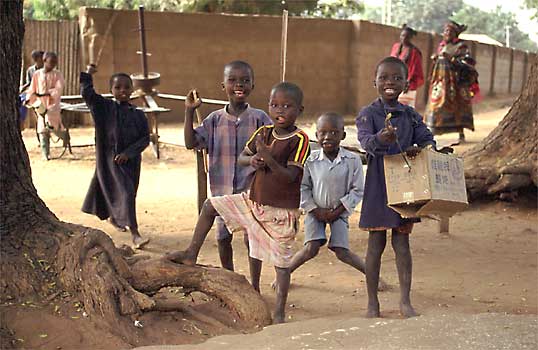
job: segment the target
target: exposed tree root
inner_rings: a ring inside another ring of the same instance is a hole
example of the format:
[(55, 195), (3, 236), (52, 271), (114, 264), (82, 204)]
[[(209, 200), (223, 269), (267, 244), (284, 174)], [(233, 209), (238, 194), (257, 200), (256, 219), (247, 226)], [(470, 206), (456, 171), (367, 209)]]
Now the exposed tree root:
[(538, 60), (531, 65), (529, 77), (521, 94), (507, 114), (495, 129), (480, 143), (464, 154), (465, 158), (465, 174), (468, 192), (471, 199), (484, 196), (495, 196), (512, 199), (517, 198), (517, 191), (523, 191), (531, 185), (538, 186)]
[(220, 299), (237, 314), (239, 318), (253, 325), (265, 326), (271, 323), (270, 313), (264, 301), (243, 276), (230, 271), (218, 268), (197, 266), (189, 266), (176, 264), (164, 259), (153, 259), (136, 262), (131, 268), (133, 276), (132, 284), (135, 289), (144, 292), (154, 292), (166, 286), (182, 286), (186, 288), (190, 288)]

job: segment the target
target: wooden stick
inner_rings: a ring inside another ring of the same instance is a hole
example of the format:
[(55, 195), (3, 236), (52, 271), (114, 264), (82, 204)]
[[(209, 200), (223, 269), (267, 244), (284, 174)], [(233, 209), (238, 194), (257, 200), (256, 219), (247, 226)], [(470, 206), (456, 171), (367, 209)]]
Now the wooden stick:
[[(204, 165), (204, 170), (207, 175), (208, 172), (208, 167), (207, 152), (205, 148), (202, 150)], [(195, 112), (196, 112), (197, 120), (199, 125), (202, 125), (203, 120), (200, 113), (199, 109), (196, 109)], [(193, 91), (193, 96), (195, 101), (199, 98), (198, 94), (196, 90)]]
[(97, 59), (96, 57), (95, 62), (90, 62), (90, 64), (94, 64), (97, 66), (99, 65), (103, 50), (105, 46), (111, 31), (113, 25), (115, 21), (118, 14), (118, 12), (115, 12), (112, 16), (108, 23), (103, 39), (101, 46), (97, 54)]
[(283, 10), (282, 21), (282, 26), (281, 47), (280, 70), (280, 75), (281, 81), (285, 81), (286, 70), (287, 50), (287, 41), (288, 19), (288, 12), (287, 10)]

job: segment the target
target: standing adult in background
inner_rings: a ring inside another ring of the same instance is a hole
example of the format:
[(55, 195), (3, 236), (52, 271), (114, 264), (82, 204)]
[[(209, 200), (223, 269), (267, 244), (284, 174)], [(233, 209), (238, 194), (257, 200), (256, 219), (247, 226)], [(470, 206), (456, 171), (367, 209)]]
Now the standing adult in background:
[(450, 20), (445, 26), (442, 39), (436, 53), (432, 58), (434, 59), (427, 109), (425, 115), (428, 126), (436, 136), (445, 133), (459, 132), (459, 142), (465, 141), (464, 128), (474, 131), (474, 122), (471, 101), (474, 95), (472, 87), (477, 86), (478, 74), (474, 68), (475, 60), (470, 56), (467, 44), (458, 37), (467, 27)]
[(410, 41), (417, 33), (415, 30), (405, 24), (403, 24), (399, 42), (393, 44), (390, 54), (391, 56), (396, 57), (403, 61), (408, 66), (408, 86), (399, 97), (398, 101), (403, 104), (408, 105), (415, 108), (417, 89), (424, 84), (424, 78), (422, 66), (422, 56), (421, 51)]

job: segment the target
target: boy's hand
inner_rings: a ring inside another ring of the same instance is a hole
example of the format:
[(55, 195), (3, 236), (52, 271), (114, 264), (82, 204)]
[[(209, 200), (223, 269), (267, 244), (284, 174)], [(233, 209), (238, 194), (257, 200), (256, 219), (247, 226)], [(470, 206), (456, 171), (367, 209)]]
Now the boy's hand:
[(90, 74), (91, 75), (95, 74), (97, 71), (97, 66), (94, 64), (89, 64), (87, 67), (86, 73)]
[(330, 209), (320, 208), (316, 208), (312, 210), (312, 213), (317, 220), (322, 222), (329, 223), (329, 218), (331, 210)]
[(409, 146), (405, 151), (407, 156), (411, 159), (415, 158), (420, 152), (421, 152), (422, 148), (417, 146)]
[(390, 122), (391, 121), (386, 120), (385, 123), (385, 128), (381, 130), (381, 133), (379, 134), (379, 138), (381, 142), (391, 144), (395, 142), (397, 138), (396, 130), (395, 126), (394, 128)]
[(257, 135), (256, 140), (256, 152), (259, 156), (264, 162), (271, 157), (269, 148), (268, 147), (265, 143), (265, 141), (267, 133), (267, 129), (265, 128), (261, 130), (260, 134)]
[(120, 154), (115, 156), (114, 161), (116, 164), (120, 165), (125, 164), (128, 160), (127, 154), (121, 153)]
[(196, 90), (191, 90), (186, 97), (185, 103), (185, 107), (188, 109), (196, 109), (201, 106), (202, 102), (202, 101), (199, 97), (195, 98), (194, 95), (198, 96), (198, 92), (197, 94)]
[(263, 159), (259, 154), (254, 154), (250, 159), (250, 165), (256, 169), (261, 169), (265, 167), (266, 165)]

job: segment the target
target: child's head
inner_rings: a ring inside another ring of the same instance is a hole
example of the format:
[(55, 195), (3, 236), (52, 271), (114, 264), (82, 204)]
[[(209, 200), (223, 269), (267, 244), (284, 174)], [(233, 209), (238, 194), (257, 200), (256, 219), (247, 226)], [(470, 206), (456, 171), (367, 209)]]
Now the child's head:
[(42, 68), (44, 64), (43, 58), (44, 52), (39, 50), (33, 50), (31, 54), (32, 59), (37, 68)]
[(244, 103), (251, 92), (254, 88), (254, 75), (252, 67), (247, 63), (243, 61), (232, 61), (224, 66), (224, 75), (222, 85), (223, 90), (226, 92), (228, 99), (230, 103)]
[(282, 82), (275, 85), (271, 90), (269, 104), (269, 114), (275, 126), (275, 130), (290, 131), (295, 130), (295, 122), (297, 118), (302, 112), (304, 108), (302, 104), (303, 98), (303, 92), (297, 85), (289, 82)]
[(114, 73), (110, 78), (109, 82), (110, 90), (115, 99), (120, 102), (128, 102), (133, 91), (133, 83), (131, 78), (128, 74), (124, 73)]
[(333, 112), (325, 112), (317, 119), (316, 130), (316, 135), (318, 142), (326, 155), (331, 156), (336, 156), (339, 151), (340, 142), (345, 138), (346, 134), (344, 130), (344, 122), (343, 118), (340, 114)]
[(49, 72), (50, 71), (57, 67), (58, 62), (58, 58), (56, 53), (51, 51), (48, 51), (43, 54), (44, 67), (45, 71)]
[(417, 33), (414, 29), (410, 27), (405, 24), (403, 24), (401, 33), (400, 34), (400, 40), (401, 44), (405, 45), (409, 45), (411, 44), (411, 40)]
[(377, 89), (379, 96), (386, 102), (390, 102), (397, 101), (398, 97), (408, 85), (407, 76), (408, 78), (408, 69), (405, 63), (398, 58), (389, 56), (381, 60), (376, 67), (374, 85)]

